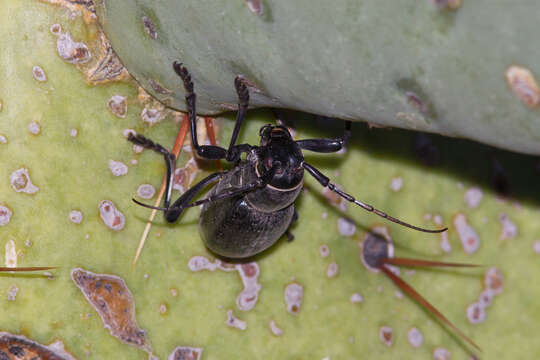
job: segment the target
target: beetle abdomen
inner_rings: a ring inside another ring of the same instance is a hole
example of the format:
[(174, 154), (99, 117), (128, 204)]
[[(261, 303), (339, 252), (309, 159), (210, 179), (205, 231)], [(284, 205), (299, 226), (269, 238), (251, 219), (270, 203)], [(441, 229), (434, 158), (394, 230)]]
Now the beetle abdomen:
[(221, 256), (232, 258), (243, 258), (252, 256), (263, 251), (275, 243), (285, 232), (289, 226), (294, 213), (294, 204), (282, 209), (271, 213), (259, 211), (248, 204), (242, 196), (236, 198), (220, 200), (205, 204), (201, 210), (200, 221), (200, 228), (201, 236), (206, 246), (213, 252)]

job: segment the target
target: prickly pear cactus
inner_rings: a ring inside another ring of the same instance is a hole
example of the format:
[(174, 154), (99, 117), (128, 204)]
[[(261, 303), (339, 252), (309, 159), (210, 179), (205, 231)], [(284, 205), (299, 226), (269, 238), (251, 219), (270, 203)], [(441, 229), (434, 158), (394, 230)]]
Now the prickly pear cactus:
[(196, 0), (176, 1), (133, 0), (129, 1), (99, 0), (96, 4), (104, 29), (123, 62), (140, 84), (153, 95), (177, 109), (184, 109), (184, 92), (170, 64), (176, 60), (184, 62), (198, 79), (199, 109), (202, 113), (218, 113), (235, 105), (235, 94), (231, 82), (239, 73), (252, 83), (253, 105), (291, 108), (345, 119), (362, 120), (381, 125), (419, 130), (472, 139), (511, 150), (540, 155), (540, 48), (537, 44), (537, 21), (540, 17), (540, 4), (528, 2), (510, 3), (501, 1), (431, 0), (390, 2), (346, 0), (333, 1), (315, 0), (288, 1), (280, 0), (241, 0), (216, 2)]
[[(132, 146), (125, 137), (132, 130), (171, 147), (184, 115), (166, 109), (147, 95), (128, 75), (97, 25), (93, 9), (79, 2), (9, 1), (0, 14), (0, 210), (0, 243), (2, 266), (59, 266), (46, 274), (0, 274), (0, 354), (20, 354), (82, 359), (198, 358), (205, 359), (284, 359), (405, 358), (426, 359), (468, 358), (471, 351), (382, 274), (367, 270), (359, 255), (368, 229), (381, 228), (393, 239), (396, 256), (481, 264), (484, 268), (450, 271), (400, 269), (400, 275), (484, 349), (478, 357), (507, 359), (539, 357), (540, 349), (535, 336), (540, 332), (537, 287), (530, 285), (540, 275), (537, 264), (540, 251), (538, 216), (539, 176), (537, 160), (464, 141), (354, 125), (351, 143), (343, 154), (308, 155), (308, 160), (350, 193), (402, 219), (424, 227), (449, 226), (447, 235), (422, 234), (387, 222), (328, 194), (310, 177), (298, 202), (299, 222), (293, 227), (294, 242), (283, 240), (249, 264), (223, 264), (204, 248), (197, 230), (198, 208), (190, 209), (177, 224), (167, 225), (158, 214), (136, 267), (129, 270), (150, 211), (131, 202), (132, 197), (149, 204), (156, 201), (165, 168), (161, 156)], [(181, 190), (217, 167), (215, 163), (196, 162), (186, 146), (180, 154), (175, 187)], [(337, 136), (342, 132), (342, 124), (293, 113), (298, 138)], [(250, 112), (240, 140), (256, 144), (259, 126), (275, 120), (265, 111)], [(227, 144), (233, 125), (232, 116), (215, 119), (219, 142)], [(193, 65), (196, 88), (207, 86), (219, 70), (207, 73)], [(277, 19), (279, 12), (269, 13), (266, 7), (265, 17)], [(222, 85), (233, 86), (229, 78)], [(210, 136), (201, 130), (201, 139)]]

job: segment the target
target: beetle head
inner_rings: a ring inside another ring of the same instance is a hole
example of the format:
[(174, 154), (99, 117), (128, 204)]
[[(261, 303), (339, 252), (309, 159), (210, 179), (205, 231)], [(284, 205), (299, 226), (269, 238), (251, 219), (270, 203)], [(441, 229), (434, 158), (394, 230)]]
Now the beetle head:
[(266, 125), (260, 129), (261, 142), (260, 140), (258, 170), (261, 175), (267, 172), (273, 167), (275, 167), (275, 174), (268, 184), (274, 187), (283, 190), (293, 189), (301, 183), (303, 178), (303, 169), (302, 164), (304, 159), (300, 148), (295, 142), (286, 127), (280, 125), (276, 126)]

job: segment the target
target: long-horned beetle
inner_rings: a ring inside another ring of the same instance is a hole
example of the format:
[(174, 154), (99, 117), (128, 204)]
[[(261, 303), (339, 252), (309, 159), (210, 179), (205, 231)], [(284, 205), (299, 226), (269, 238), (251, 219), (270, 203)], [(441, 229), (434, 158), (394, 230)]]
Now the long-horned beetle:
[[(239, 100), (237, 117), (231, 140), (228, 149), (211, 145), (199, 145), (197, 140), (196, 121), (196, 96), (190, 74), (181, 63), (174, 62), (173, 68), (183, 81), (186, 93), (186, 100), (191, 129), (192, 145), (198, 156), (205, 159), (223, 159), (235, 165), (231, 170), (211, 174), (192, 187), (171, 205), (171, 191), (176, 158), (166, 149), (141, 135), (130, 135), (128, 139), (133, 143), (158, 152), (164, 155), (167, 169), (166, 195), (163, 207), (155, 207), (133, 200), (140, 205), (164, 211), (166, 222), (175, 222), (186, 208), (203, 205), (200, 216), (200, 231), (204, 242), (209, 249), (216, 254), (227, 258), (243, 258), (250, 257), (263, 251), (272, 245), (285, 233), (290, 237), (289, 226), (298, 219), (294, 204), (302, 188), (305, 170), (320, 183), (348, 201), (391, 221), (416, 230), (433, 233), (443, 232), (447, 229), (430, 230), (414, 226), (392, 217), (368, 204), (363, 203), (340, 189), (315, 167), (304, 160), (302, 149), (322, 153), (336, 152), (342, 149), (350, 136), (351, 122), (346, 122), (345, 131), (342, 137), (333, 139), (318, 139), (294, 140), (285, 126), (264, 125), (260, 130), (260, 145), (235, 144), (248, 107), (250, 93), (242, 77), (236, 77), (234, 83)], [(191, 202), (210, 183), (216, 183), (205, 199)], [(245, 152), (245, 160), (240, 159)]]
[[(302, 150), (324, 153), (337, 152), (343, 148), (351, 134), (351, 121), (346, 121), (343, 137), (333, 139), (329, 138), (294, 140), (285, 126), (264, 125), (259, 131), (260, 145), (235, 144), (248, 107), (249, 91), (242, 77), (236, 77), (234, 83), (239, 100), (237, 118), (228, 149), (213, 145), (199, 145), (197, 140), (196, 117), (196, 96), (190, 74), (181, 63), (173, 62), (173, 68), (183, 81), (185, 89), (192, 145), (199, 157), (211, 160), (223, 159), (234, 164), (231, 170), (216, 172), (206, 177), (188, 190), (170, 206), (176, 156), (160, 145), (140, 135), (129, 135), (128, 139), (134, 143), (162, 154), (165, 159), (167, 171), (164, 206), (159, 208), (132, 200), (138, 204), (145, 207), (164, 211), (166, 221), (172, 223), (178, 219), (186, 208), (202, 205), (199, 222), (201, 235), (206, 246), (214, 253), (225, 258), (236, 259), (248, 258), (269, 248), (284, 234), (291, 238), (289, 227), (299, 218), (293, 205), (302, 188), (305, 170), (322, 185), (346, 200), (388, 220), (416, 230), (431, 233), (445, 232), (447, 228), (432, 230), (415, 226), (388, 215), (368, 204), (362, 202), (340, 189), (316, 168), (305, 161)], [(462, 338), (478, 349), (477, 345), (457, 328), (432, 305), (396, 274), (391, 271), (387, 265), (421, 267), (470, 267), (475, 265), (392, 257), (385, 253), (384, 246), (379, 245), (372, 248), (367, 245), (363, 255), (374, 258), (371, 265), (379, 269), (407, 294), (442, 322), (449, 326)], [(205, 199), (192, 201), (210, 183), (216, 183)], [(376, 252), (372, 254), (373, 249), (380, 249), (383, 253)], [(245, 152), (245, 160), (240, 159)]]

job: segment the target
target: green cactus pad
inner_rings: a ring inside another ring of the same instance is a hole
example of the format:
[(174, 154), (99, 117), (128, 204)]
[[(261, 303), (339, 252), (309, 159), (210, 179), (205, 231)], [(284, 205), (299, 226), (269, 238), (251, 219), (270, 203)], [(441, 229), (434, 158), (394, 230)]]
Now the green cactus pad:
[[(383, 226), (393, 238), (396, 256), (487, 265), (480, 269), (400, 271), (403, 277), (484, 350), (480, 358), (512, 359), (538, 357), (539, 311), (535, 301), (540, 294), (533, 282), (539, 275), (538, 171), (536, 159), (520, 156), (473, 143), (398, 130), (372, 129), (353, 123), (353, 136), (345, 154), (306, 154), (308, 160), (354, 196), (408, 222), (431, 229), (449, 225), (447, 245), (439, 235), (419, 233), (388, 222), (351, 204), (344, 210), (307, 175), (306, 188), (297, 202), (300, 219), (292, 229), (295, 239), (289, 243), (285, 239), (255, 259), (259, 268), (257, 302), (248, 312), (239, 309), (236, 300), (246, 286), (239, 271), (191, 271), (190, 260), (197, 255), (215, 261), (200, 239), (197, 227), (199, 208), (190, 209), (177, 224), (168, 225), (158, 214), (135, 270), (129, 270), (150, 211), (131, 202), (132, 197), (153, 204), (137, 195), (140, 184), (149, 184), (158, 190), (165, 171), (162, 157), (148, 150), (137, 154), (124, 135), (129, 128), (171, 148), (183, 116), (164, 109), (140, 92), (135, 82), (127, 78), (104, 43), (94, 19), (79, 5), (66, 6), (16, 0), (7, 3), (0, 15), (0, 78), (0, 259), (16, 260), (18, 266), (59, 266), (48, 275), (0, 273), (0, 330), (46, 345), (61, 339), (66, 349), (78, 359), (147, 359), (149, 354), (112, 336), (100, 317), (69, 275), (74, 268), (121, 277), (133, 296), (136, 321), (157, 357), (164, 359), (178, 346), (202, 348), (202, 359), (295, 359), (400, 358), (433, 359), (435, 348), (447, 349), (455, 359), (467, 358), (468, 352), (451, 333), (379, 273), (370, 272), (361, 262), (359, 245), (370, 228)], [(298, 138), (337, 136), (343, 131), (342, 122), (321, 120), (295, 112), (286, 116), (294, 119)], [(484, 275), (494, 266), (502, 273), (502, 284), (494, 271), (488, 284), (496, 293), (483, 321), (473, 325), (467, 318), (467, 308), (478, 300), (484, 288)], [(268, 111), (250, 111), (239, 141), (257, 144), (259, 127), (275, 120)], [(220, 144), (227, 144), (234, 124), (234, 115), (218, 118)], [(285, 301), (286, 288), (293, 283), (303, 287), (302, 302), (290, 313), (298, 297)], [(68, 53), (58, 51), (59, 32), (69, 35), (75, 46)], [(220, 70), (204, 74), (194, 66), (195, 84), (201, 87)], [(424, 335), (419, 347), (412, 346), (407, 335), (415, 327)], [(217, 169), (215, 162), (198, 163), (202, 169), (194, 181)], [(245, 331), (228, 325), (228, 312), (247, 325)], [(388, 347), (379, 336), (384, 327), (392, 328), (392, 344)], [(177, 163), (182, 167), (191, 160), (190, 153), (183, 151)], [(439, 104), (429, 111), (443, 119), (445, 113)], [(151, 126), (140, 118), (143, 111), (147, 120), (159, 120)], [(224, 75), (224, 85), (232, 87), (231, 77)], [(268, 18), (281, 16), (276, 8)], [(163, 79), (159, 82), (165, 89), (170, 84)], [(88, 59), (73, 65), (73, 59)], [(496, 195), (494, 188), (507, 195)]]
[(196, 78), (200, 113), (215, 114), (235, 106), (236, 100), (232, 79), (240, 74), (252, 83), (252, 106), (282, 107), (345, 119), (361, 120), (380, 125), (412, 129), (472, 139), (510, 150), (540, 155), (540, 48), (537, 44), (537, 21), (540, 17), (540, 4), (484, 1), (423, 1), (411, 0), (395, 2), (344, 0), (333, 1), (315, 0), (288, 1), (282, 0), (240, 0), (219, 2), (198, 0), (168, 1), (135, 0), (121, 1), (102, 0), (96, 3), (100, 20), (114, 48), (130, 72), (144, 88), (162, 101), (177, 109), (185, 109), (183, 88), (171, 66), (174, 60), (184, 62)]

